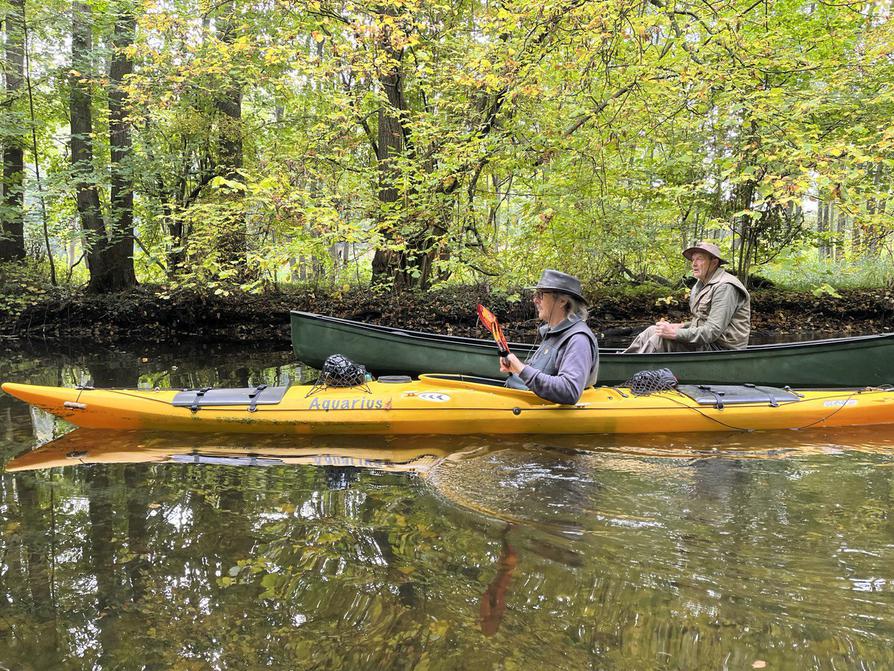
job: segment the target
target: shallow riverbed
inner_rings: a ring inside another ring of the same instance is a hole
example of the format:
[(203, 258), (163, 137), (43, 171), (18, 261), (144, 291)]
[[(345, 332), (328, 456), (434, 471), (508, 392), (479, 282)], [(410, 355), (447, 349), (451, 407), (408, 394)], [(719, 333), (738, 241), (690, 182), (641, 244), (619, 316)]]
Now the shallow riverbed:
[[(0, 669), (725, 669), (888, 669), (894, 667), (894, 437), (890, 429), (746, 434), (647, 436), (295, 439), (76, 431), (6, 396), (0, 396), (0, 618)], [(69, 385), (91, 381), (97, 386), (201, 386), (298, 381), (312, 375), (283, 351), (208, 348), (26, 351), (0, 357), (0, 380)]]

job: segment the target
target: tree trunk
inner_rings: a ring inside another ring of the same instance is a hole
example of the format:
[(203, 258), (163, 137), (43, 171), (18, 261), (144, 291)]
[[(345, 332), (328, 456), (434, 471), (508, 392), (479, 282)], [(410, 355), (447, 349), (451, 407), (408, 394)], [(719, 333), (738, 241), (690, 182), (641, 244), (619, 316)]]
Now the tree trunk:
[[(411, 215), (395, 216), (393, 210), (401, 207), (400, 200), (413, 194), (403, 193), (400, 187), (401, 171), (395, 160), (413, 150), (407, 143), (409, 132), (405, 126), (404, 116), (408, 110), (404, 89), (405, 85), (401, 63), (402, 53), (392, 49), (389, 33), (386, 29), (379, 46), (388, 53), (394, 63), (391, 68), (379, 76), (379, 82), (387, 98), (387, 103), (379, 111), (377, 141), (377, 163), (379, 171), (379, 200), (386, 212), (392, 209), (391, 216), (400, 223), (400, 235), (405, 242), (402, 249), (376, 249), (372, 263), (372, 284), (392, 283), (392, 289), (427, 288), (431, 282), (433, 261), (439, 251), (436, 236), (447, 229), (437, 221), (439, 213), (431, 213), (429, 218)], [(395, 238), (390, 230), (385, 237), (390, 241)]]
[(91, 278), (89, 288), (98, 290), (93, 278), (103, 278), (107, 274), (104, 265), (104, 251), (108, 244), (100, 208), (99, 196), (93, 176), (92, 119), (91, 98), (88, 80), (91, 71), (90, 56), (92, 45), (91, 27), (92, 23), (90, 6), (82, 2), (74, 2), (73, 7), (72, 40), (72, 67), (70, 101), (71, 133), (71, 152), (72, 172), (75, 183), (77, 209), (84, 235), (87, 263)]
[(862, 256), (863, 250), (863, 225), (862, 217), (858, 217), (851, 220), (851, 251), (854, 258), (858, 258)]
[[(218, 131), (217, 144), (219, 168), (218, 173), (227, 179), (238, 182), (244, 181), (241, 172), (243, 166), (242, 109), (242, 93), (241, 86), (235, 78), (231, 77), (222, 87), (221, 95), (215, 101), (215, 107), (218, 113)], [(244, 281), (249, 275), (247, 267), (247, 243), (244, 216), (241, 205), (243, 198), (241, 192), (230, 193), (233, 207), (222, 223), (218, 241), (218, 246), (223, 260), (237, 269), (237, 278)], [(222, 3), (218, 20), (220, 41), (229, 46), (235, 44), (238, 21), (234, 2), (229, 0)]]
[[(218, 149), (221, 174), (229, 179), (240, 180), (241, 176), (238, 171), (243, 167), (243, 146), (241, 120), (242, 94), (240, 83), (232, 77), (228, 77), (223, 86), (222, 96), (215, 100), (215, 108), (219, 112)], [(222, 3), (219, 17), (217, 22), (219, 39), (228, 47), (232, 47), (236, 39), (238, 17), (235, 14), (235, 6), (233, 0), (229, 0)]]
[[(751, 259), (755, 238), (755, 224), (748, 214), (740, 216), (737, 228), (739, 239), (739, 245), (737, 249), (734, 244), (733, 258), (736, 269), (736, 274), (746, 286), (751, 263)], [(752, 179), (735, 186), (733, 204), (739, 211), (750, 210), (753, 202), (755, 190), (755, 184)]]
[[(390, 46), (390, 42), (385, 38), (382, 45), (393, 59), (398, 63), (380, 77), (380, 83), (389, 101), (380, 108), (378, 116), (377, 149), (377, 162), (379, 177), (378, 197), (384, 212), (388, 212), (392, 207), (397, 207), (400, 195), (397, 184), (399, 179), (399, 170), (395, 165), (395, 160), (404, 153), (403, 131), (399, 116), (405, 109), (402, 74), (399, 63), (400, 54), (393, 51)], [(392, 249), (377, 249), (372, 260), (372, 284), (383, 284), (391, 281), (395, 289), (404, 288), (407, 284), (407, 272), (405, 252)], [(394, 237), (389, 231), (385, 236), (389, 243)]]
[(135, 28), (135, 19), (126, 3), (120, 3), (115, 23), (112, 43), (113, 49), (110, 71), (109, 106), (109, 135), (111, 154), (111, 182), (110, 201), (111, 207), (108, 230), (109, 243), (105, 251), (104, 277), (91, 277), (91, 287), (99, 291), (117, 291), (135, 286), (137, 282), (134, 269), (133, 193), (132, 146), (130, 125), (127, 119), (127, 94), (123, 88), (125, 78), (132, 73), (133, 65), (125, 50), (133, 43)]
[(830, 205), (824, 201), (819, 201), (817, 215), (817, 231), (819, 239), (819, 255), (821, 259), (825, 259), (829, 257), (829, 247), (828, 236), (830, 228)]
[[(24, 148), (25, 138), (21, 131), (3, 137), (3, 208), (0, 218), (0, 262), (25, 259), (23, 214), (24, 160)], [(10, 104), (14, 105), (21, 92), (24, 75), (24, 0), (11, 0), (5, 22), (6, 47), (5, 51), (6, 97)], [(24, 129), (24, 123), (14, 123), (20, 129)]]
[(880, 212), (880, 194), (884, 192), (881, 187), (884, 173), (884, 165), (878, 162), (874, 167), (870, 169), (872, 176), (872, 196), (868, 199), (866, 209), (870, 216), (865, 231), (865, 244), (869, 254), (873, 257), (878, 257), (881, 242), (884, 235), (877, 222), (878, 220), (877, 216)]
[[(437, 250), (434, 235), (437, 228), (428, 215), (396, 213), (402, 206), (401, 199), (412, 199), (412, 186), (406, 193), (401, 186), (402, 173), (397, 161), (402, 156), (413, 157), (413, 150), (409, 128), (406, 124), (407, 105), (402, 57), (405, 50), (393, 46), (391, 25), (400, 20), (396, 8), (379, 9), (381, 22), (377, 48), (388, 57), (381, 65), (378, 81), (387, 100), (379, 110), (376, 151), (379, 179), (379, 199), (384, 215), (395, 222), (399, 222), (399, 230), (384, 229), (386, 244), (399, 239), (404, 243), (399, 249), (376, 249), (372, 263), (372, 284), (389, 284), (396, 290), (416, 287), (425, 288), (430, 284), (432, 261)], [(438, 213), (432, 213), (431, 217), (437, 218)]]
[(844, 258), (847, 224), (847, 216), (844, 212), (840, 212), (838, 216), (837, 233), (838, 231), (836, 246), (836, 252), (835, 257), (837, 261)]

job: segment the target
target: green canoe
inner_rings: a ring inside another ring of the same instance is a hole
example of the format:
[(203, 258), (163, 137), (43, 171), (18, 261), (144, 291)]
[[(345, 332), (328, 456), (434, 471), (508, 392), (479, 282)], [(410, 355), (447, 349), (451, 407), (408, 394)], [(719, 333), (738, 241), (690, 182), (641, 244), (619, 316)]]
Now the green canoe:
[[(871, 386), (894, 383), (894, 332), (878, 335), (752, 346), (740, 351), (646, 354), (620, 354), (618, 349), (600, 348), (599, 384), (616, 384), (628, 379), (639, 370), (669, 368), (682, 383), (786, 385), (801, 387)], [(495, 344), (490, 340), (441, 335), (370, 324), (298, 311), (291, 311), (291, 335), (294, 352), (300, 361), (318, 369), (330, 354), (340, 353), (365, 366), (373, 374), (453, 373), (487, 377), (505, 377), (499, 370)], [(530, 344), (510, 343), (511, 350), (524, 360), (535, 346)]]

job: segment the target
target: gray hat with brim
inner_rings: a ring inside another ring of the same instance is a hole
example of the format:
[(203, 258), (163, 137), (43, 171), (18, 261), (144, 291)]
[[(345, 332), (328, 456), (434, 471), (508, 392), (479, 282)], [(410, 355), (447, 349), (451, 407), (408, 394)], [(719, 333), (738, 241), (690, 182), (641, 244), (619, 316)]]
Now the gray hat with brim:
[(728, 261), (722, 257), (719, 247), (714, 244), (706, 242), (698, 242), (697, 244), (684, 250), (682, 254), (685, 258), (691, 261), (693, 252), (704, 252), (718, 259), (720, 264), (728, 263)]
[(564, 293), (570, 295), (586, 304), (587, 302), (583, 295), (580, 280), (574, 276), (555, 270), (545, 268), (536, 286), (528, 289), (555, 291)]

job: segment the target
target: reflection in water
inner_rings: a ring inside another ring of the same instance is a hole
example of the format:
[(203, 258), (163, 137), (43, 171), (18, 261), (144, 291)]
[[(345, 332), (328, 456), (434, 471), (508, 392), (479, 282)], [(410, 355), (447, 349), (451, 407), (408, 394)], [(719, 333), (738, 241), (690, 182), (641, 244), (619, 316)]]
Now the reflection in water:
[(497, 633), (505, 613), (507, 592), (513, 572), (518, 562), (518, 557), (515, 551), (508, 542), (508, 533), (511, 527), (507, 526), (503, 534), (502, 547), (498, 563), (497, 573), (482, 597), (480, 609), (482, 632), (487, 636), (492, 636)]
[(218, 434), (185, 435), (181, 434), (76, 429), (55, 440), (17, 455), (6, 463), (6, 471), (11, 472), (91, 464), (140, 463), (200, 464), (226, 466), (258, 466), (311, 465), (329, 468), (329, 472), (347, 474), (349, 468), (366, 468), (390, 471), (425, 472), (450, 451), (451, 445), (445, 441), (435, 442), (393, 441), (386, 437), (350, 437), (253, 436)]
[[(718, 435), (336, 438), (198, 436), (76, 431), (28, 412), (24, 405), (0, 396), (0, 454), (7, 467), (0, 483), (0, 668), (450, 669), (548, 667), (558, 669), (748, 669), (759, 660), (769, 669), (894, 668), (894, 525), (890, 513), (894, 488), (894, 438), (887, 429)], [(262, 382), (297, 373), (280, 354), (226, 354), (210, 351), (188, 356), (121, 352), (104, 357), (125, 366), (120, 379), (142, 384), (207, 384), (239, 378)], [(58, 365), (21, 358), (0, 363), (6, 374), (56, 384), (105, 373), (86, 359), (67, 355)]]

